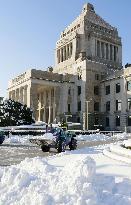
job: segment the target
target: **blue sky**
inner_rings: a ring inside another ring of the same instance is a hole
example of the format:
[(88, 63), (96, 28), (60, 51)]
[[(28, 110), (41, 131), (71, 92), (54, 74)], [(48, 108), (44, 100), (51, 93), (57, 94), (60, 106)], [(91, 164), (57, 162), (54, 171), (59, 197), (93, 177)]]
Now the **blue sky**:
[[(59, 37), (60, 33), (69, 24), (80, 14), (82, 7), (87, 1), (83, 0), (16, 0), (0, 0), (0, 72), (0, 96), (6, 96), (6, 90), (8, 86), (8, 81), (17, 75), (31, 68), (40, 69), (45, 69), (49, 66), (54, 64), (54, 54), (55, 44)], [(90, 0), (89, 2), (93, 4), (95, 8), (96, 13), (102, 17), (109, 23), (117, 28), (122, 39), (123, 47), (123, 64), (124, 66), (127, 62), (131, 63), (131, 19), (131, 0)]]

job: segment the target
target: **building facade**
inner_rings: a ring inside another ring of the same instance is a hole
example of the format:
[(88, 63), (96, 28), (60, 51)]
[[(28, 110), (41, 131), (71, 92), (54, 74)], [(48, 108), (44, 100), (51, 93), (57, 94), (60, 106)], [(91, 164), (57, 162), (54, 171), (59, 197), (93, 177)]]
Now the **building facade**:
[(118, 71), (111, 75), (108, 75), (105, 79), (101, 81), (101, 114), (103, 121), (103, 125), (105, 129), (110, 130), (120, 130), (124, 131), (131, 132), (131, 65), (129, 65), (129, 66), (119, 71)]
[[(45, 121), (49, 123), (56, 119), (60, 120), (65, 116), (69, 115), (72, 116), (72, 121), (81, 122), (83, 128), (92, 129), (98, 126), (102, 126), (106, 129), (121, 129), (121, 127), (116, 125), (117, 116), (120, 116), (119, 109), (120, 104), (119, 100), (124, 98), (124, 104), (122, 106), (121, 115), (124, 116), (126, 112), (125, 106), (127, 98), (129, 98), (128, 91), (126, 97), (122, 95), (125, 93), (125, 79), (128, 80), (130, 74), (130, 68), (126, 70), (122, 69), (122, 47), (121, 38), (119, 37), (117, 29), (109, 24), (96, 13), (92, 4), (89, 3), (84, 5), (82, 10), (79, 16), (61, 33), (60, 38), (56, 43), (55, 56), (55, 66), (47, 71), (33, 70), (35, 69), (30, 70), (10, 81), (8, 89), (9, 98), (22, 102), (32, 108), (34, 112), (35, 119)], [(113, 93), (116, 85), (121, 87), (121, 92)], [(109, 89), (110, 84), (110, 94), (105, 94), (105, 89)], [(121, 117), (121, 125), (123, 125), (124, 117)], [(119, 110), (115, 110), (116, 102)]]

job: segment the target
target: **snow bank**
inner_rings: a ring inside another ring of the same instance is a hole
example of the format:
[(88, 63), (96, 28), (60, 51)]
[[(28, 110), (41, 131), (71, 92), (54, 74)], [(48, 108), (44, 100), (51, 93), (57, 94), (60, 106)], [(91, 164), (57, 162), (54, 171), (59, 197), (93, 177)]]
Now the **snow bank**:
[(131, 164), (131, 151), (123, 147), (119, 144), (117, 145), (110, 145), (107, 149), (103, 150), (103, 154), (111, 158), (116, 160), (125, 162), (126, 163)]
[(69, 152), (46, 158), (41, 158), (39, 157), (31, 159), (27, 158), (18, 165), (2, 168), (0, 170), (0, 205), (25, 205), (29, 204), (34, 205), (117, 205), (131, 205), (131, 179), (124, 179), (119, 177), (119, 180), (116, 180), (114, 176), (107, 176), (104, 174), (96, 173), (96, 165), (94, 160), (90, 158), (87, 154), (87, 147), (86, 149)]
[(128, 138), (128, 133), (124, 132), (124, 133), (115, 134), (112, 136), (120, 140), (123, 139), (121, 140), (126, 139)]
[(50, 140), (54, 140), (55, 139), (55, 135), (54, 137), (52, 133), (45, 133), (44, 135), (38, 136), (33, 136), (29, 138), (34, 139), (32, 138), (37, 139), (41, 139)]
[(1, 171), (0, 195), (0, 205), (11, 204), (16, 205), (20, 204), (53, 205), (57, 204), (80, 205), (88, 204), (89, 205), (96, 205), (96, 194), (92, 185), (92, 181), (95, 175), (95, 164), (94, 160), (84, 155), (81, 159), (74, 160), (74, 159), (66, 164), (63, 169), (54, 166), (49, 164), (48, 160), (39, 158), (30, 159), (26, 159), (16, 166), (12, 166), (8, 168), (3, 168), (3, 174)]
[(112, 152), (111, 153), (110, 149), (105, 149), (104, 151), (103, 149), (103, 154), (108, 157), (115, 160), (125, 162), (126, 163), (131, 164), (131, 159), (123, 155), (118, 155), (118, 153)]
[[(119, 140), (120, 139), (127, 139), (128, 135), (125, 133), (121, 133), (123, 134), (117, 134), (112, 136), (112, 137), (107, 135), (101, 134), (97, 134), (83, 135), (79, 135), (75, 138), (79, 141), (95, 142), (96, 141), (105, 141), (105, 142), (115, 138)], [(44, 135), (38, 136), (28, 136), (30, 135), (24, 136), (10, 135), (10, 137), (3, 142), (6, 143), (16, 143), (23, 144), (30, 143), (29, 140), (30, 139), (39, 139), (52, 140), (50, 141), (55, 140), (55, 138), (52, 133), (45, 133)]]
[(30, 135), (25, 136), (11, 135), (10, 134), (9, 138), (6, 138), (4, 142), (4, 143), (13, 144), (11, 143), (15, 144), (13, 143), (24, 144), (30, 144), (29, 138), (30, 139), (41, 139), (50, 140), (54, 140), (55, 138), (52, 133), (45, 133), (44, 135), (38, 136), (28, 136)]
[(112, 138), (108, 136), (103, 134), (91, 134), (89, 135), (79, 135), (75, 138), (79, 141), (106, 141)]
[(131, 139), (127, 139), (129, 140), (124, 140), (122, 144), (126, 147), (131, 147)]
[(11, 144), (17, 143), (20, 144), (26, 144), (30, 143), (29, 140), (29, 136), (20, 136), (14, 135), (16, 136), (11, 135), (11, 136), (8, 137), (10, 138), (6, 138), (4, 142), (4, 143)]

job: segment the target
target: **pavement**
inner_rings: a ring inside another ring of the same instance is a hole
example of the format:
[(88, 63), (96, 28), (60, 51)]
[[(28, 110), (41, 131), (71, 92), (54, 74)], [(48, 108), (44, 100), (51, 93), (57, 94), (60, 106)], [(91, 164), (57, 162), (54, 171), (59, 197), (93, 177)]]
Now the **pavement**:
[[(26, 158), (40, 157), (44, 157), (51, 156), (57, 154), (57, 150), (56, 150), (52, 148), (50, 151), (51, 152), (42, 152), (41, 147), (37, 145), (31, 143), (26, 145), (27, 144), (17, 144), (17, 143), (12, 144), (2, 143), (4, 144), (0, 145), (0, 166), (9, 166), (14, 164), (18, 164), (19, 163)], [(109, 144), (114, 142), (114, 140), (110, 139), (112, 140), (104, 141), (94, 141), (90, 142), (84, 141), (78, 142), (78, 149), (85, 147), (91, 147), (105, 144)], [(68, 147), (67, 150), (69, 150)]]

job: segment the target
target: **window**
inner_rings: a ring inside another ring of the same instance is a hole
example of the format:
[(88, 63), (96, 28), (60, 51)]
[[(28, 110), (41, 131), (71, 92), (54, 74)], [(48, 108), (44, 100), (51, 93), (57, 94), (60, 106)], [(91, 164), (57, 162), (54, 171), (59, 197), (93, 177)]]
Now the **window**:
[(110, 111), (110, 101), (107, 101), (106, 104), (106, 110), (107, 112)]
[(105, 75), (102, 74), (101, 76), (101, 80), (103, 80), (105, 76)]
[(68, 112), (70, 112), (70, 104), (68, 104)]
[(99, 80), (99, 74), (95, 74), (95, 80)]
[(116, 111), (121, 111), (121, 100), (116, 100)]
[(81, 93), (81, 86), (78, 86), (78, 97)]
[(80, 117), (77, 118), (77, 123), (80, 123)]
[(127, 81), (127, 91), (131, 91), (131, 81)]
[(78, 74), (78, 80), (81, 80), (82, 78), (81, 74)]
[(99, 111), (99, 102), (95, 102), (94, 105), (94, 111)]
[(95, 117), (94, 122), (95, 125), (99, 125), (99, 118), (97, 117)]
[(107, 86), (106, 87), (106, 95), (110, 94), (110, 85), (109, 85)]
[(94, 86), (94, 93), (95, 95), (99, 95), (99, 87), (98, 86)]
[(106, 127), (109, 127), (109, 117), (106, 117)]
[(120, 91), (120, 83), (117, 83), (116, 86), (116, 93), (119, 93)]
[(128, 126), (131, 126), (131, 116), (128, 116)]
[(116, 116), (116, 126), (120, 126), (120, 116)]
[(72, 94), (71, 93), (71, 88), (69, 88), (68, 91), (68, 95)]
[(78, 104), (78, 111), (81, 111), (81, 101), (79, 101)]
[(131, 110), (131, 98), (128, 98), (128, 110)]

